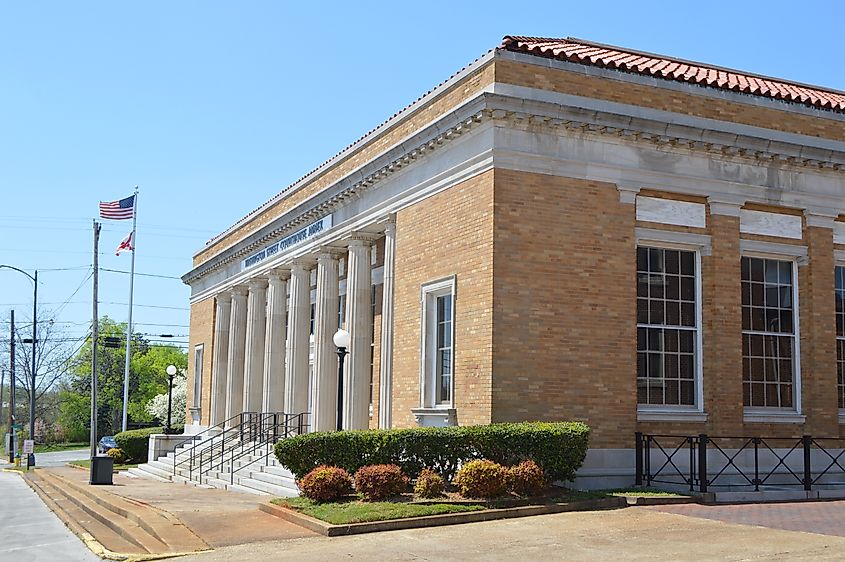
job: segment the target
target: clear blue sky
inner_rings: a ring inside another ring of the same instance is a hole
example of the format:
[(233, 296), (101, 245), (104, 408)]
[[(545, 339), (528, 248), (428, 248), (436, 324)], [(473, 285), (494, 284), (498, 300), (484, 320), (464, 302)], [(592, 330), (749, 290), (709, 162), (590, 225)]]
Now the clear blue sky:
[[(136, 183), (140, 188), (137, 272), (178, 278), (190, 268), (191, 255), (207, 240), (469, 62), (498, 45), (504, 35), (572, 36), (716, 64), (845, 90), (845, 58), (842, 47), (842, 4), (838, 2), (556, 2), (214, 2), (6, 2), (0, 9), (0, 263), (40, 270), (39, 299), (72, 338), (84, 336), (90, 317), (91, 222), (99, 201), (127, 197)], [(189, 290), (176, 278), (137, 277), (135, 318), (141, 333), (187, 335)], [(18, 273), (0, 270), (0, 330), (6, 330), (11, 305), (28, 322), (32, 284)], [(101, 275), (101, 312), (124, 322), (128, 296), (128, 276), (104, 271)], [(130, 221), (106, 221), (102, 238), (101, 267), (128, 271), (130, 255), (114, 256), (114, 249), (130, 228)]]

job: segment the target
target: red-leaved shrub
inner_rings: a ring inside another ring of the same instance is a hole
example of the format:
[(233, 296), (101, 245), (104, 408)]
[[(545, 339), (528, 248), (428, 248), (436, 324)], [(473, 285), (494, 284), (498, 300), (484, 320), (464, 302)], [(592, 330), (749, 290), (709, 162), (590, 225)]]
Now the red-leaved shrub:
[(304, 496), (309, 499), (319, 502), (328, 502), (335, 501), (353, 492), (352, 485), (352, 478), (346, 470), (338, 467), (320, 465), (309, 472), (296, 483)]
[(507, 469), (501, 465), (489, 460), (474, 460), (464, 464), (457, 474), (453, 482), (458, 488), (461, 495), (468, 498), (493, 498), (502, 495), (506, 489), (506, 481)]
[(401, 494), (407, 488), (409, 480), (402, 472), (399, 466), (392, 464), (383, 464), (379, 465), (370, 465), (361, 467), (355, 474), (354, 484), (357, 491), (363, 495), (365, 499), (371, 501), (384, 499)]
[(541, 494), (545, 486), (545, 476), (544, 472), (540, 466), (532, 460), (525, 460), (519, 464), (509, 467), (506, 479), (507, 490), (521, 496), (535, 496)]
[(416, 480), (414, 488), (414, 493), (419, 497), (428, 499), (435, 498), (442, 496), (445, 488), (444, 482), (441, 476), (434, 470), (426, 468), (422, 470)]

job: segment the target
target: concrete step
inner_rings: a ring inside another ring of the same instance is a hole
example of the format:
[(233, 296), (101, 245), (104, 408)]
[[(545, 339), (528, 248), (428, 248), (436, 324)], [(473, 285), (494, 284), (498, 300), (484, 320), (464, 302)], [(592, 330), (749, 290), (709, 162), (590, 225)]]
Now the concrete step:
[(149, 466), (145, 464), (142, 464), (135, 468), (130, 468), (128, 471), (131, 475), (154, 480), (159, 481), (166, 482), (170, 481), (171, 474)]
[(291, 479), (293, 481), (295, 481), (295, 477), (291, 471), (285, 467), (278, 464), (269, 466), (263, 467), (263, 472)]
[(241, 477), (237, 480), (239, 485), (264, 492), (271, 495), (285, 497), (294, 497), (298, 496), (298, 491), (295, 491), (285, 486), (253, 478), (245, 478)]
[(281, 476), (260, 471), (252, 471), (247, 477), (251, 479), (268, 483), (276, 486), (285, 488), (298, 495), (298, 489), (294, 479)]
[(105, 548), (115, 552), (140, 555), (149, 554), (136, 543), (127, 539), (110, 527), (92, 516), (68, 498), (60, 489), (36, 476), (34, 477), (28, 475), (26, 479), (28, 483), (44, 502), (68, 527), (75, 534), (81, 537), (87, 534), (95, 537)]

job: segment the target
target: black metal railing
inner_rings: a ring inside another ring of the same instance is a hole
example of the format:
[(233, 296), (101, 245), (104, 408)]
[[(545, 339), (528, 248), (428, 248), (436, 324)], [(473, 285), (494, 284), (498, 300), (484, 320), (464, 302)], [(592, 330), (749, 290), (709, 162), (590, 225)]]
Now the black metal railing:
[[(820, 485), (845, 485), (845, 438), (817, 438), (807, 435), (792, 438), (711, 436), (703, 434), (689, 436), (649, 434), (637, 432), (635, 436), (635, 484), (650, 486), (657, 484), (686, 487), (692, 492), (707, 492), (719, 487), (748, 488), (759, 491), (762, 486), (783, 487), (800, 486), (807, 492)], [(823, 460), (814, 467), (813, 458)]]
[[(279, 440), (307, 432), (309, 413), (290, 414), (279, 412), (243, 412), (216, 426), (216, 430), (190, 447), (174, 454), (173, 474), (201, 483), (209, 478), (209, 473), (225, 473), (229, 475), (230, 483), (234, 483), (234, 474), (240, 470), (257, 462), (269, 463), (269, 457), (273, 452), (272, 446)], [(241, 462), (246, 455), (254, 455), (258, 456), (247, 462)]]

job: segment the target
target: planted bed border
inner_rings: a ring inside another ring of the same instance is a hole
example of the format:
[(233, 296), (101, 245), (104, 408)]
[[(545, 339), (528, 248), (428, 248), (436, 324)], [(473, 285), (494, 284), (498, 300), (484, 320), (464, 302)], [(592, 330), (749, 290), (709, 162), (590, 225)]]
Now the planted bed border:
[(579, 500), (570, 502), (503, 508), (493, 508), (480, 511), (435, 515), (379, 521), (336, 525), (328, 523), (301, 513), (295, 510), (278, 506), (268, 502), (262, 503), (259, 507), (262, 511), (326, 536), (338, 536), (417, 528), (421, 528), (495, 520), (576, 511), (591, 511), (623, 508), (629, 505), (626, 497), (620, 496), (610, 498)]

